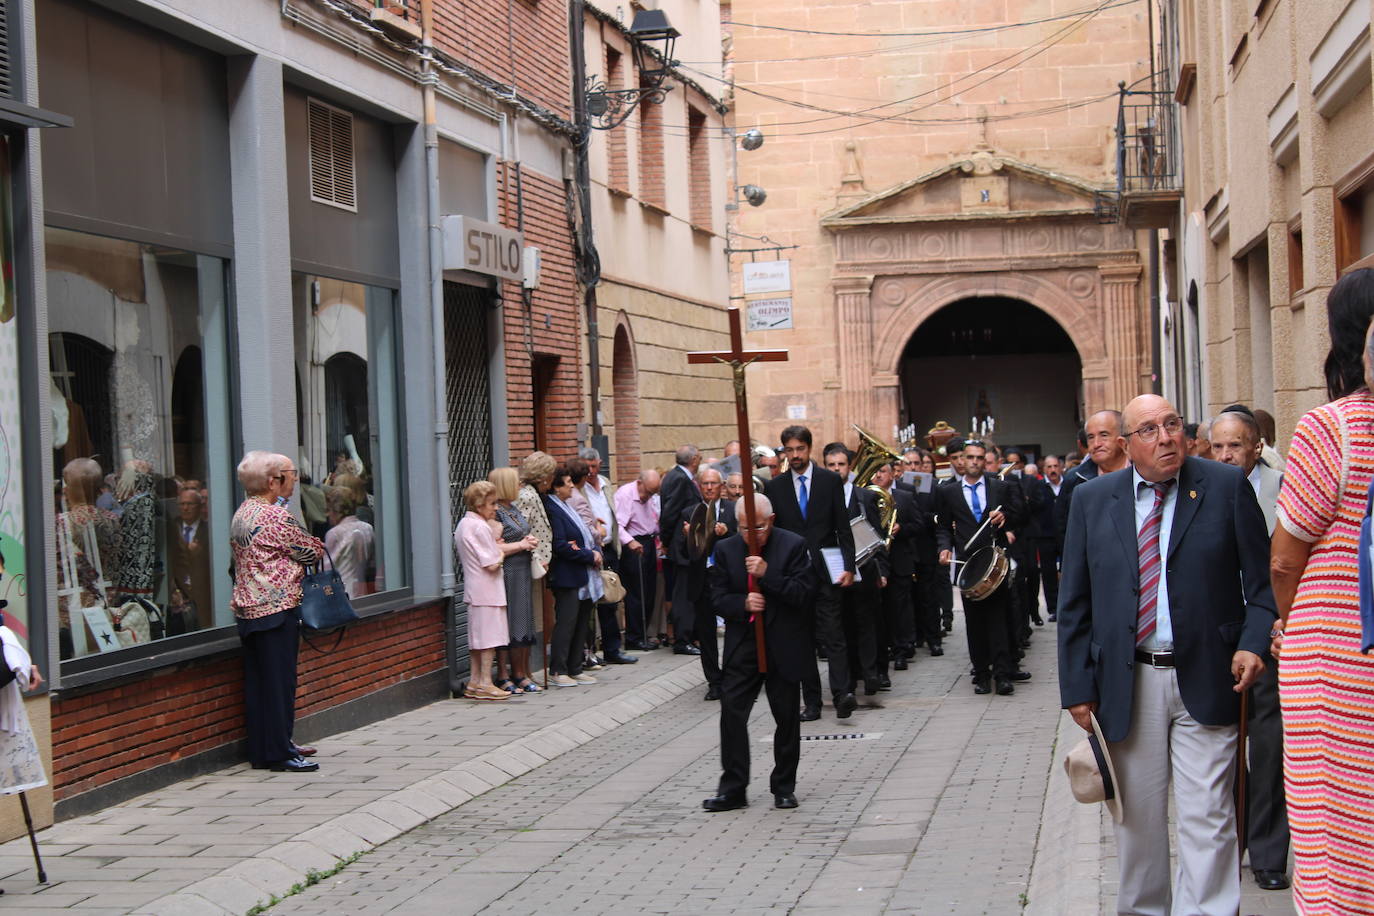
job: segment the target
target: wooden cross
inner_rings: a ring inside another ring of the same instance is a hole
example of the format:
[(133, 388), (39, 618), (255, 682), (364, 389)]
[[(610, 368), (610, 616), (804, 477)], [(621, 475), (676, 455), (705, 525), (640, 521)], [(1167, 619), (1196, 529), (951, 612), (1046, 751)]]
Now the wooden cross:
[[(738, 438), (740, 443), (741, 473), (743, 486), (744, 534), (750, 555), (759, 555), (754, 504), (754, 486), (750, 432), (747, 408), (745, 369), (754, 362), (788, 361), (788, 350), (744, 350), (739, 309), (734, 307), (728, 309), (731, 349), (726, 351), (691, 352), (687, 354), (688, 364), (722, 363), (732, 368), (736, 407)], [(767, 663), (763, 614), (756, 614), (754, 620), (759, 672), (767, 672)], [(758, 591), (752, 575), (748, 577), (749, 592)]]

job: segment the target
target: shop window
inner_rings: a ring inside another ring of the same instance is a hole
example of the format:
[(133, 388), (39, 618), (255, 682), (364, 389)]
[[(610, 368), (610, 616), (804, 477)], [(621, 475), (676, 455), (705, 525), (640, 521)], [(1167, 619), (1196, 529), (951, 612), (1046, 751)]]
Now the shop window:
[(228, 546), (223, 531), (231, 501), (229, 421), (225, 328), (225, 261), (171, 248), (48, 227), (46, 234), (52, 445), (59, 652), (62, 659), (114, 652), (231, 623), (227, 577), (211, 573), (228, 567)]
[(398, 589), (407, 583), (400, 473), (401, 469), (395, 303), (393, 290), (309, 274), (293, 276), (295, 302), (295, 340), (299, 433), (300, 494), (302, 515), (313, 533), (323, 538), (352, 598)]

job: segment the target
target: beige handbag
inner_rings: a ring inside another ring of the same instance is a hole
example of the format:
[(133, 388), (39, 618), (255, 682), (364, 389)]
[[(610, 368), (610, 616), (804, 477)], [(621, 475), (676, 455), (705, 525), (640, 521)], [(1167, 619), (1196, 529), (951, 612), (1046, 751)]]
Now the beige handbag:
[(617, 573), (608, 569), (602, 569), (600, 573), (605, 593), (601, 603), (606, 604), (617, 604), (625, 598), (626, 591)]

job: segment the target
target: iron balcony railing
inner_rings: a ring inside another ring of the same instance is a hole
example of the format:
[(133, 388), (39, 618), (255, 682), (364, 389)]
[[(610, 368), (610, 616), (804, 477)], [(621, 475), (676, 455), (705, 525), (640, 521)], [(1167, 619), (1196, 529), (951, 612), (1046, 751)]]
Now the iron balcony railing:
[[(1127, 195), (1138, 192), (1160, 192), (1181, 190), (1182, 177), (1177, 108), (1172, 88), (1159, 88), (1161, 82), (1168, 82), (1162, 73), (1152, 78), (1148, 77), (1129, 87), (1123, 82), (1119, 84), (1119, 102), (1117, 124), (1117, 171), (1118, 195)], [(1154, 88), (1136, 88), (1147, 83)]]

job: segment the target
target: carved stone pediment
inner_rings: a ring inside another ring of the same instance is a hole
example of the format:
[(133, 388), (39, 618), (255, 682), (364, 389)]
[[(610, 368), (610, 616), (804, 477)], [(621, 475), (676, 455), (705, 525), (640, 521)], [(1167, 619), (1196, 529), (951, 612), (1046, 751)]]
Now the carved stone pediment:
[(821, 224), (834, 231), (858, 226), (926, 222), (1022, 219), (1093, 215), (1095, 194), (1107, 189), (981, 148), (966, 156), (914, 179), (839, 207), (822, 217)]

